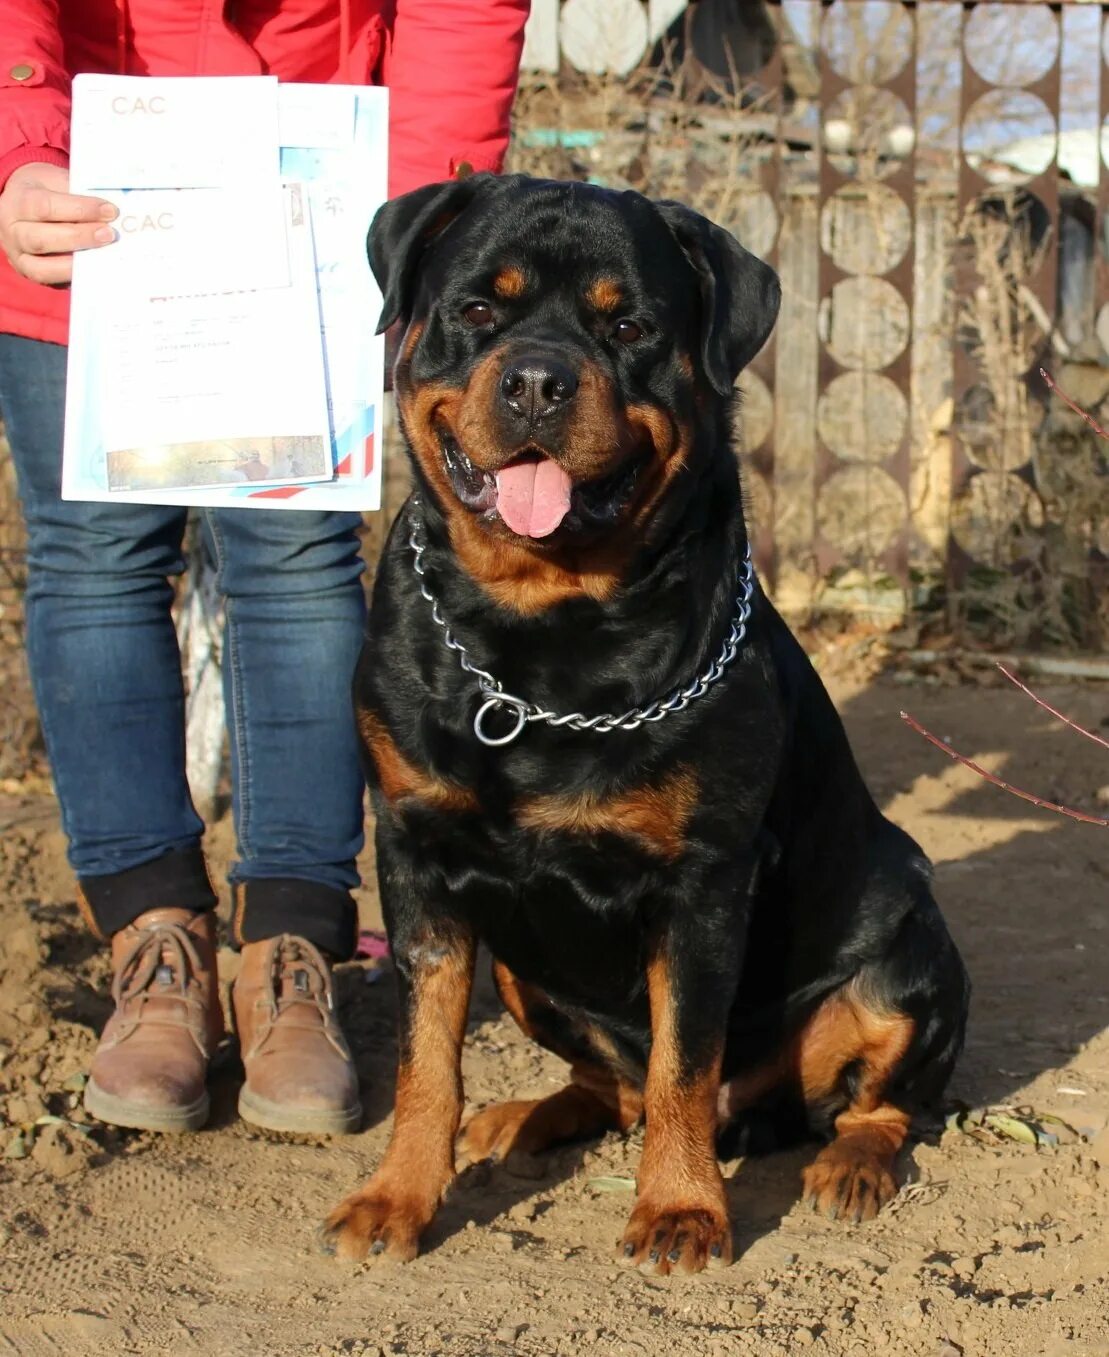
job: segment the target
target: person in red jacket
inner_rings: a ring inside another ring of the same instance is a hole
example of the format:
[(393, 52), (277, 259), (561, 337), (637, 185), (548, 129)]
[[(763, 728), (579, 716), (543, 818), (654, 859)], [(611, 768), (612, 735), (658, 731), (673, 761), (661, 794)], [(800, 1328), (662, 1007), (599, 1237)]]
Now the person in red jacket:
[[(506, 146), (529, 0), (190, 0), (0, 0), (0, 415), (11, 447), (28, 534), (27, 651), (83, 916), (112, 949), (115, 1007), (93, 1060), (85, 1098), (92, 1114), (116, 1124), (169, 1131), (197, 1128), (208, 1117), (207, 1065), (223, 1029), (217, 986), (213, 893), (185, 775), (184, 699), (169, 580), (183, 572), (184, 509), (63, 502), (60, 493), (68, 298), (73, 252), (113, 240), (111, 205), (68, 192), (69, 81), (78, 71), (159, 76), (273, 74), (286, 81), (388, 84), (390, 91), (390, 191), (395, 194), (472, 170), (499, 170)], [(239, 1113), (257, 1126), (327, 1134), (357, 1129), (361, 1115), (357, 1079), (334, 1009), (330, 964), (354, 954), (356, 861), (363, 839), (363, 794), (348, 690), (364, 626), (356, 514), (205, 510), (201, 523), (226, 603), (225, 677), (238, 859), (232, 872), (234, 941), (243, 953), (232, 1001), (246, 1074)]]

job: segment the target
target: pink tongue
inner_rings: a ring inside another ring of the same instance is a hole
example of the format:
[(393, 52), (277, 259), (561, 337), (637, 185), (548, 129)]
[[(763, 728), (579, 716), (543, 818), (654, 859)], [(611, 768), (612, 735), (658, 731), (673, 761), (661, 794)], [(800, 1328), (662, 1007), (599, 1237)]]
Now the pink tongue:
[(537, 462), (523, 462), (503, 468), (496, 476), (497, 509), (502, 519), (513, 532), (539, 539), (550, 534), (559, 526), (570, 507), (572, 481), (565, 471), (553, 460), (545, 458)]

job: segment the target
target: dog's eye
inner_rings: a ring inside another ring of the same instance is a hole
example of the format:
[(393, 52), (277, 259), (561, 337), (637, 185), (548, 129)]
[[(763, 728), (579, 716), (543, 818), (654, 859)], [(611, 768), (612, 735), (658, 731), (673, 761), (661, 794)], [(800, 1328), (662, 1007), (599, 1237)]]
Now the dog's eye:
[(465, 307), (462, 312), (462, 316), (466, 323), (475, 328), (487, 327), (493, 323), (494, 317), (492, 308), (489, 304), (482, 302), (473, 302)]
[(643, 329), (638, 323), (628, 319), (621, 319), (616, 324), (613, 331), (614, 337), (623, 344), (634, 344), (643, 337)]

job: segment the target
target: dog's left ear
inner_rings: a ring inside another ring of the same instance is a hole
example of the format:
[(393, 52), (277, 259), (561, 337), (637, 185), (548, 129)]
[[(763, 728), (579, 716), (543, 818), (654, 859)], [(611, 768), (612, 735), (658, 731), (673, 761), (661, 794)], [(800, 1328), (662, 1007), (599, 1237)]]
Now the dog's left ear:
[(399, 318), (410, 314), (413, 289), (421, 257), (432, 243), (481, 195), (489, 190), (497, 177), (482, 172), (462, 179), (428, 185), (388, 201), (376, 213), (369, 230), (367, 245), (370, 266), (383, 295), (383, 307), (376, 332), (383, 333)]
[(677, 201), (655, 204), (699, 276), (702, 311), (702, 357), (705, 370), (714, 388), (722, 395), (730, 394), (740, 372), (757, 355), (769, 336), (778, 314), (781, 297), (779, 280), (773, 269), (741, 246), (731, 234)]

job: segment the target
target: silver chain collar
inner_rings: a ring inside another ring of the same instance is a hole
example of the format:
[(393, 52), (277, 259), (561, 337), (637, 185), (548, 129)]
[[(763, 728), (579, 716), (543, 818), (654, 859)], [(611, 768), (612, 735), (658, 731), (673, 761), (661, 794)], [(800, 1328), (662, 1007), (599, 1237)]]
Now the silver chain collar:
[[(645, 707), (631, 709), (618, 716), (608, 713), (588, 717), (581, 713), (558, 714), (505, 691), (499, 679), (473, 663), (465, 646), (456, 639), (440, 608), (439, 602), (426, 583), (426, 569), (423, 560), (427, 545), (422, 541), (418, 499), (412, 501), (408, 544), (413, 554), (413, 568), (419, 580), (420, 593), (430, 606), (433, 621), (442, 629), (444, 645), (457, 654), (461, 668), (475, 677), (484, 699), (474, 718), (473, 727), (478, 740), (490, 747), (504, 746), (517, 739), (526, 724), (534, 722), (581, 731), (607, 733), (614, 730), (634, 730), (645, 723), (659, 721), (703, 696), (723, 675), (745, 637), (754, 595), (754, 569), (749, 542), (739, 577), (735, 611), (729, 631), (716, 658), (695, 680)], [(493, 711), (503, 709), (512, 710), (516, 722), (507, 733), (496, 737), (485, 732), (484, 723)]]

